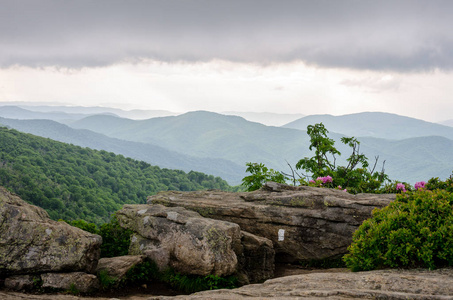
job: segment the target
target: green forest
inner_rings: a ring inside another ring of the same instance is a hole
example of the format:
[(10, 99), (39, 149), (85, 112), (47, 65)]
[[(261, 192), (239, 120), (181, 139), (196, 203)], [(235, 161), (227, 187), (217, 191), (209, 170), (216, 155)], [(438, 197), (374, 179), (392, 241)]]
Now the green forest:
[(144, 162), (139, 161), (109, 152), (94, 150), (35, 136), (4, 127), (0, 127), (0, 184), (18, 195), (26, 201), (45, 209), (53, 220), (63, 219), (68, 220), (81, 219), (98, 224), (108, 222), (112, 213), (120, 209), (123, 204), (141, 204), (146, 203), (146, 197), (160, 191), (173, 190), (189, 191), (207, 189), (235, 190), (228, 183), (220, 178), (193, 171), (187, 173), (177, 170), (162, 169)]

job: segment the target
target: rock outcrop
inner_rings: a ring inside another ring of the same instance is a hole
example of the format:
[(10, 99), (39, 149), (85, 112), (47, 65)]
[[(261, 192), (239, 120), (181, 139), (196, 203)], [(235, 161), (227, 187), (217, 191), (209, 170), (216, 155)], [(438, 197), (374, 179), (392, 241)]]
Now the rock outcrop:
[(95, 271), (100, 254), (101, 237), (71, 226), (63, 222), (58, 222), (51, 220), (43, 209), (29, 204), (0, 186), (0, 275), (23, 274), (33, 274), (49, 272), (63, 272), (68, 271), (75, 272), (79, 271), (91, 273)]
[(371, 216), (371, 211), (376, 207), (384, 207), (394, 200), (395, 195), (358, 194), (354, 195), (338, 190), (302, 186), (296, 187), (269, 182), (261, 189), (257, 191), (244, 193), (233, 193), (218, 191), (177, 192), (173, 191), (163, 192), (156, 195), (148, 197), (148, 204), (160, 204), (170, 207), (182, 207), (199, 213), (204, 217), (231, 222), (239, 225), (242, 230), (269, 239), (273, 242), (279, 261), (291, 262), (301, 260), (315, 260), (337, 258), (347, 252), (347, 248), (351, 242), (353, 233), (363, 221)]
[(161, 205), (125, 205), (116, 215), (120, 225), (125, 228), (132, 230), (134, 234), (131, 239), (131, 244), (129, 254), (134, 255), (145, 255), (156, 263), (160, 269), (170, 266), (182, 274), (207, 275), (212, 274), (220, 276), (226, 276), (236, 272), (238, 261), (234, 250), (241, 246), (240, 242), (241, 236), (239, 225), (233, 223), (204, 218), (197, 213), (180, 207), (168, 208)]
[(261, 299), (265, 300), (270, 299), (288, 300), (305, 299), (330, 299), (334, 300), (347, 299), (399, 299), (442, 300), (453, 299), (453, 269), (448, 268), (431, 271), (427, 270), (386, 270), (363, 272), (333, 272), (329, 270), (307, 274), (290, 276), (272, 279), (260, 284), (247, 285), (237, 289), (227, 290), (226, 289), (200, 292), (190, 295), (170, 296), (137, 295), (109, 297), (105, 298), (76, 297), (71, 295), (42, 295), (24, 294), (0, 290), (0, 299), (5, 300), (105, 300), (119, 299), (124, 300), (167, 300), (172, 299), (176, 300), (183, 299), (189, 300), (202, 299), (232, 299)]
[(453, 299), (453, 269), (441, 269), (436, 271), (422, 270), (385, 270), (353, 273), (349, 272), (343, 273), (317, 273), (284, 277), (269, 280), (262, 284), (247, 285), (237, 289), (205, 291), (189, 295), (170, 297), (159, 296), (145, 298), (149, 300), (180, 299), (194, 300), (199, 299), (298, 299), (387, 299)]
[(230, 222), (205, 218), (195, 212), (179, 207), (170, 208), (158, 205), (125, 205), (116, 215), (121, 226), (134, 232), (129, 251), (129, 255), (144, 255), (156, 263), (157, 267), (161, 270), (171, 267), (183, 274), (227, 276), (233, 274), (239, 275), (242, 284), (261, 282), (274, 276), (274, 259), (275, 253), (272, 242), (266, 238), (260, 237), (247, 232), (241, 231), (238, 225)]

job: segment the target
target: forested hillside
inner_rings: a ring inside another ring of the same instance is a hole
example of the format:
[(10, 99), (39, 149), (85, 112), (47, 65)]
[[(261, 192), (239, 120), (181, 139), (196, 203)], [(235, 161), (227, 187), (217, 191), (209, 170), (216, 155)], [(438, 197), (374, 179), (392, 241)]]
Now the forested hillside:
[(0, 117), (0, 124), (13, 128), (19, 131), (43, 137), (62, 142), (98, 150), (103, 150), (119, 154), (139, 160), (144, 161), (162, 168), (176, 169), (188, 172), (192, 170), (220, 177), (233, 185), (239, 185), (245, 174), (244, 164), (239, 165), (227, 160), (219, 158), (207, 158), (191, 156), (178, 152), (169, 150), (154, 144), (134, 142), (112, 138), (89, 130), (81, 129), (74, 129), (63, 124), (50, 120), (17, 120), (4, 118)]
[(47, 210), (51, 218), (72, 220), (80, 218), (90, 222), (100, 223), (109, 220), (110, 214), (121, 208), (124, 203), (145, 203), (146, 197), (163, 190), (180, 190), (221, 189), (225, 190), (232, 189), (226, 182), (219, 177), (210, 176), (197, 172), (185, 172), (176, 170), (162, 169), (147, 163), (104, 151), (99, 151), (63, 143), (27, 134), (0, 126), (0, 185), (4, 186), (16, 193), (25, 200)]

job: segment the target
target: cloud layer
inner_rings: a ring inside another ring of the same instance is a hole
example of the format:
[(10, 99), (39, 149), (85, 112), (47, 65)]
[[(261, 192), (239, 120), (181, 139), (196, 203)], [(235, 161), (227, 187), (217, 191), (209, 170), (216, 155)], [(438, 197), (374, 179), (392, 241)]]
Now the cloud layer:
[(451, 70), (453, 66), (453, 22), (451, 16), (453, 1), (444, 0), (426, 1), (359, 1), (355, 0), (333, 1), (322, 0), (312, 1), (296, 0), (273, 1), (261, 0), (222, 1), (216, 0), (140, 0), (70, 1), (0, 0), (0, 66), (24, 65), (33, 67), (58, 66), (74, 68), (104, 66), (126, 61), (156, 60), (163, 61), (210, 61), (214, 59), (265, 64), (280, 62), (301, 61), (316, 66), (359, 69), (405, 71), (423, 71), (437, 69)]

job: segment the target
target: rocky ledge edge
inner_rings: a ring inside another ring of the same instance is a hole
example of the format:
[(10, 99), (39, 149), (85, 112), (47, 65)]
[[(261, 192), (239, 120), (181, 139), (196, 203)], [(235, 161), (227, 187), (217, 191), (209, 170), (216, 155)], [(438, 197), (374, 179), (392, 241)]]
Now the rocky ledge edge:
[(0, 299), (11, 300), (94, 300), (112, 300), (116, 299), (125, 300), (204, 299), (249, 299), (253, 298), (260, 299), (316, 299), (320, 298), (327, 299), (453, 299), (453, 269), (448, 268), (436, 270), (385, 270), (351, 273), (353, 272), (324, 272), (290, 276), (272, 279), (260, 284), (253, 284), (230, 290), (216, 290), (200, 292), (189, 295), (183, 295), (171, 297), (165, 296), (133, 295), (125, 297), (114, 298), (96, 297), (86, 297), (67, 295), (35, 295), (12, 292), (0, 291)]

